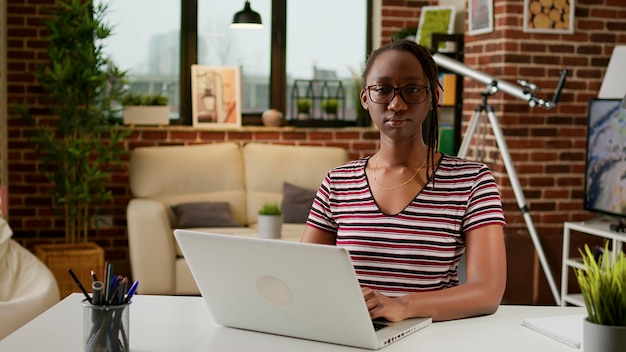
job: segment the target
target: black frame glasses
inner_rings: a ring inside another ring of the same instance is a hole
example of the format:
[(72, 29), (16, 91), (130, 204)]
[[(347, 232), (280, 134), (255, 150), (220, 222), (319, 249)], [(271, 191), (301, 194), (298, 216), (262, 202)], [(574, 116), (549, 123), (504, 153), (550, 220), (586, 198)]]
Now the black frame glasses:
[(430, 90), (430, 86), (412, 84), (401, 86), (402, 87), (396, 87), (389, 85), (374, 85), (366, 86), (365, 88), (368, 92), (369, 98), (373, 103), (382, 104), (388, 104), (394, 99), (397, 92), (406, 104), (418, 104), (423, 103), (426, 99)]

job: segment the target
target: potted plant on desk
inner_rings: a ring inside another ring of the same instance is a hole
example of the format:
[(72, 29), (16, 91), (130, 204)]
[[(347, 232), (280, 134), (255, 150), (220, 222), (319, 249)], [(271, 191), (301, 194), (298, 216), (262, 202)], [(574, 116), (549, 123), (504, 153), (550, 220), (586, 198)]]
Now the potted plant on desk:
[(584, 351), (605, 352), (613, 352), (624, 351), (626, 344), (626, 257), (622, 251), (617, 254), (609, 252), (608, 244), (600, 255), (594, 255), (586, 244), (583, 252), (581, 249), (583, 264), (583, 269), (576, 270), (576, 275), (584, 300), (588, 315), (583, 322), (583, 347)]
[(262, 238), (280, 238), (281, 234), (282, 220), (282, 213), (277, 203), (264, 203), (258, 212), (257, 223), (257, 228), (259, 232), (259, 236)]

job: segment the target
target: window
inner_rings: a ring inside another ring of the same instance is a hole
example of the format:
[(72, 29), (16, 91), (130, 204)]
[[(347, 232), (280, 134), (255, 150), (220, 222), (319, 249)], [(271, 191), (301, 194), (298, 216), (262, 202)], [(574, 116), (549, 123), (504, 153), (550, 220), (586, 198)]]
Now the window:
[[(344, 94), (336, 92), (337, 87), (329, 87), (331, 96), (339, 95), (345, 100), (339, 105), (346, 108), (343, 115), (349, 120), (356, 119), (354, 82), (353, 74), (360, 75), (364, 65), (367, 49), (367, 9), (366, 2), (362, 0), (317, 0), (315, 1), (290, 1), (287, 10), (287, 22), (286, 61), (287, 83), (286, 116), (290, 114), (295, 115), (297, 109), (290, 106), (295, 103), (292, 97), (293, 84), (295, 79), (302, 80), (320, 79), (337, 80), (341, 82)], [(321, 117), (321, 111), (313, 112)], [(319, 90), (314, 94), (320, 94)]]
[(239, 66), (241, 72), (242, 90), (242, 114), (263, 111), (269, 108), (270, 64), (271, 40), (270, 32), (271, 26), (271, 2), (266, 0), (251, 1), (251, 8), (260, 14), (264, 25), (263, 29), (251, 30), (231, 29), (229, 26), (235, 13), (243, 9), (243, 1), (203, 0), (198, 0), (198, 25), (197, 36), (198, 40), (197, 63), (201, 65), (222, 66)]
[[(180, 63), (180, 25), (181, 11), (180, 4), (174, 1), (159, 1), (159, 5), (155, 6), (155, 0), (109, 0), (106, 20), (109, 25), (113, 27), (113, 32), (105, 43), (105, 55), (109, 56), (120, 69), (126, 70), (130, 84), (129, 89), (134, 92), (149, 93), (161, 93), (169, 97), (170, 118), (179, 119), (180, 93), (179, 77)], [(139, 13), (141, 20), (136, 19)]]
[(243, 8), (244, 1), (199, 0), (194, 1), (154, 0), (108, 0), (107, 20), (114, 26), (114, 32), (107, 42), (105, 51), (121, 69), (128, 71), (131, 91), (149, 93), (161, 92), (170, 98), (171, 117), (183, 124), (191, 124), (190, 64), (225, 66), (240, 66), (242, 75), (242, 114), (258, 115), (270, 107), (289, 112), (291, 90), (294, 79), (314, 79), (316, 72), (345, 81), (347, 118), (355, 108), (351, 88), (353, 71), (359, 75), (371, 45), (371, 39), (368, 19), (372, 0), (349, 0), (337, 1), (327, 0), (290, 2), (288, 7), (286, 0), (251, 0), (251, 8), (260, 13), (265, 27), (260, 30), (237, 30), (228, 28), (233, 15)]

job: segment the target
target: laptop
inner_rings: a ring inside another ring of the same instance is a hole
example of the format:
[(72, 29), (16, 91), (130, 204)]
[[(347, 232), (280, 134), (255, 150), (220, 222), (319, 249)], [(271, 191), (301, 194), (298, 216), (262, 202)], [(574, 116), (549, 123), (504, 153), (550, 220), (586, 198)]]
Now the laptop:
[(430, 317), (410, 319), (395, 323), (372, 321), (367, 308), (347, 250), (340, 247), (325, 245), (246, 237), (185, 230), (175, 230), (174, 235), (185, 257), (194, 278), (215, 322), (223, 326), (374, 350), (384, 347), (429, 325), (433, 321)]

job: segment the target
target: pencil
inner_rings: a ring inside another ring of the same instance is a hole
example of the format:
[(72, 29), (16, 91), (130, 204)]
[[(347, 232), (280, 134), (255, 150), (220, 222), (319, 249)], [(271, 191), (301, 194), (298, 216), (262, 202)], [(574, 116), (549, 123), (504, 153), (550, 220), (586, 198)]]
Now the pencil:
[(75, 275), (71, 269), (69, 269), (67, 270), (70, 275), (81, 291), (89, 303), (92, 304), (92, 300), (91, 298), (79, 280)]

